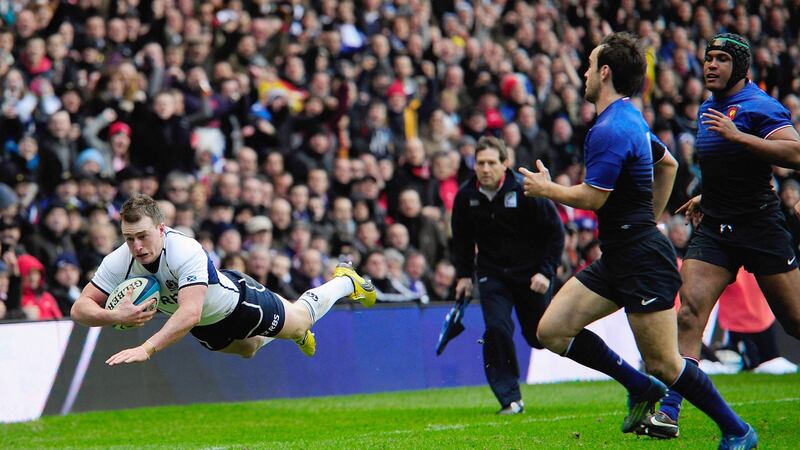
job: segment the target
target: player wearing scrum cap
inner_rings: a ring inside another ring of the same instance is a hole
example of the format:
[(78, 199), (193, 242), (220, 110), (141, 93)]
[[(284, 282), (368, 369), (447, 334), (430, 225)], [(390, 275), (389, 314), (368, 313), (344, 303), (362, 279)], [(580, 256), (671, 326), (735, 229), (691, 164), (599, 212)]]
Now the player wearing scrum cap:
[[(660, 216), (671, 188), (677, 166), (661, 144), (655, 145), (647, 123), (628, 97), (640, 90), (647, 64), (640, 41), (628, 33), (614, 33), (605, 37), (590, 55), (586, 78), (585, 98), (596, 105), (597, 120), (586, 136), (584, 151), (586, 172), (583, 184), (566, 187), (553, 182), (546, 167), (538, 160), (536, 173), (523, 168), (525, 195), (545, 197), (576, 208), (597, 210), (602, 256), (565, 283), (541, 318), (537, 332), (538, 339), (549, 350), (611, 376), (628, 390), (628, 414), (623, 421), (622, 431), (626, 433), (638, 431), (644, 419), (670, 388), (681, 393), (716, 423), (723, 434), (719, 449), (739, 448), (748, 449), (757, 444), (756, 432), (729, 407), (706, 374), (681, 358), (678, 348), (674, 299), (681, 283), (674, 249), (669, 241), (657, 228), (654, 218)], [(644, 374), (630, 365), (605, 344), (603, 339), (584, 327), (623, 308), (648, 372)], [(652, 158), (657, 150), (661, 160)]]
[[(777, 100), (773, 99), (747, 78), (751, 55), (749, 43), (740, 35), (725, 33), (714, 36), (706, 47), (704, 66), (705, 83), (712, 95), (699, 109), (696, 145), (702, 176), (702, 195), (692, 199), (679, 209), (696, 226), (681, 271), (683, 284), (680, 290), (681, 308), (679, 312), (679, 349), (688, 362), (696, 364), (701, 348), (701, 338), (711, 310), (724, 289), (735, 277), (741, 266), (753, 273), (772, 309), (786, 331), (794, 337), (800, 337), (800, 275), (792, 244), (792, 240), (780, 208), (780, 201), (771, 185), (773, 164), (794, 169), (800, 168), (800, 138), (792, 125), (790, 114)], [(657, 413), (644, 419), (642, 433), (661, 438), (677, 437), (677, 423), (682, 397), (671, 390)]]

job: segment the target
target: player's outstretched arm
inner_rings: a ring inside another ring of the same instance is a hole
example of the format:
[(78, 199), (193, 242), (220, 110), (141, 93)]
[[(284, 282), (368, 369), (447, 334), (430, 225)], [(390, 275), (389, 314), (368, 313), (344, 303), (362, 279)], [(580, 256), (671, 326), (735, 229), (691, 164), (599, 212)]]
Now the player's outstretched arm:
[(109, 358), (105, 363), (112, 365), (135, 362), (143, 362), (149, 360), (153, 354), (178, 341), (188, 334), (190, 330), (201, 321), (203, 306), (207, 289), (207, 285), (194, 285), (180, 289), (178, 296), (178, 308), (175, 312), (159, 331), (139, 346), (123, 350)]
[(665, 208), (670, 197), (672, 191), (678, 168), (678, 161), (666, 150), (663, 158), (654, 165), (653, 198), (653, 204), (655, 215), (655, 219), (658, 220)]
[(108, 296), (93, 284), (89, 282), (71, 308), (71, 316), (74, 321), (85, 326), (103, 326), (120, 324), (130, 326), (141, 326), (153, 317), (155, 310), (149, 310), (155, 300), (138, 305), (134, 305), (132, 299), (132, 289), (114, 310), (106, 310), (104, 306)]
[(787, 168), (800, 169), (800, 136), (794, 128), (789, 126), (779, 129), (771, 134), (765, 139), (747, 133), (741, 132), (727, 115), (710, 108), (701, 119), (709, 130), (717, 132), (725, 139), (742, 145), (760, 157), (769, 162)]
[(611, 192), (595, 188), (584, 183), (569, 187), (563, 186), (553, 182), (550, 177), (549, 171), (543, 164), (540, 159), (536, 161), (538, 172), (532, 172), (524, 168), (519, 169), (520, 173), (524, 176), (524, 187), (525, 195), (529, 197), (535, 196), (548, 198), (559, 203), (576, 208), (588, 210), (598, 210), (605, 204)]

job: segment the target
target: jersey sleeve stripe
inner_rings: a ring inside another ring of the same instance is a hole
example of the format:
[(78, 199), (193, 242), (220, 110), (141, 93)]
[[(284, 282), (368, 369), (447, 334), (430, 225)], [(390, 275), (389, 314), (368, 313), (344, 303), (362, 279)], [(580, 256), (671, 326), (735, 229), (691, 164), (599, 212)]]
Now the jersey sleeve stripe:
[(111, 293), (107, 292), (95, 283), (93, 282), (95, 281), (90, 281), (91, 284), (95, 286), (95, 287), (106, 295), (111, 295), (109, 294)]
[(791, 127), (794, 125), (790, 124), (786, 124), (782, 126), (781, 126), (769, 132), (764, 138), (765, 139), (769, 139), (770, 136), (776, 132), (785, 128)]
[(587, 182), (583, 182), (587, 185), (593, 188), (603, 191), (607, 192), (611, 192), (614, 191), (614, 188), (607, 188), (594, 185)]
[(202, 282), (197, 282), (193, 283), (190, 283), (183, 285), (178, 288), (179, 290), (187, 287), (199, 285), (208, 286), (208, 283)]

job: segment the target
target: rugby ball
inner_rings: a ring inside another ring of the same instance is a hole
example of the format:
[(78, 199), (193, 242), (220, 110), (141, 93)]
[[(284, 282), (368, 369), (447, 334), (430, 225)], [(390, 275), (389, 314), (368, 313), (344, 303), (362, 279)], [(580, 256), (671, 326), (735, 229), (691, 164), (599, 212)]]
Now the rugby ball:
[[(105, 307), (108, 310), (113, 310), (121, 303), (130, 289), (133, 289), (133, 304), (136, 305), (148, 302), (153, 298), (157, 301), (151, 306), (150, 310), (157, 309), (160, 299), (160, 282), (153, 276), (137, 276), (125, 280), (115, 287), (109, 295)], [(120, 330), (130, 329), (134, 327), (118, 324), (113, 327)]]

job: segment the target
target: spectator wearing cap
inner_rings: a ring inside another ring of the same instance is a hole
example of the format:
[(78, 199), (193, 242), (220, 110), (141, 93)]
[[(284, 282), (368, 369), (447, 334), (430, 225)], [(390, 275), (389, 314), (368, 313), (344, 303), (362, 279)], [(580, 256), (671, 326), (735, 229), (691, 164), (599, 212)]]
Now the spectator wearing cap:
[[(83, 138), (89, 145), (89, 146), (98, 150), (102, 153), (105, 161), (104, 165), (109, 172), (118, 172), (130, 164), (131, 127), (126, 123), (117, 120), (117, 114), (112, 108), (107, 108), (103, 112), (92, 119), (87, 119), (82, 132)], [(108, 140), (100, 139), (100, 131), (108, 127)]]
[(46, 267), (50, 269), (54, 268), (55, 262), (59, 256), (65, 252), (75, 253), (72, 237), (69, 231), (70, 222), (68, 209), (67, 205), (59, 201), (53, 201), (45, 208), (41, 215), (36, 232), (31, 234), (27, 247), (32, 255)]
[(32, 320), (41, 320), (58, 319), (63, 316), (54, 297), (46, 290), (45, 275), (45, 267), (38, 259), (30, 255), (19, 255), (18, 260), (19, 270), (21, 278), (22, 294), (20, 303), (28, 318)]
[(107, 173), (108, 169), (105, 165), (105, 160), (102, 154), (99, 150), (92, 148), (86, 148), (78, 156), (76, 160), (76, 166), (77, 174), (81, 176), (96, 176)]
[(273, 227), (272, 223), (268, 217), (262, 215), (258, 215), (250, 218), (245, 224), (245, 240), (243, 246), (246, 250), (257, 246), (259, 246), (270, 248), (272, 244), (272, 231)]
[(51, 282), (48, 290), (55, 299), (57, 303), (62, 316), (69, 316), (71, 308), (73, 304), (80, 294), (81, 290), (78, 286), (80, 282), (81, 275), (80, 266), (77, 257), (72, 252), (65, 252), (58, 257), (55, 264), (55, 273)]
[(15, 191), (11, 187), (4, 183), (0, 183), (0, 219), (7, 222), (17, 217), (19, 205), (18, 206), (19, 199)]
[(40, 176), (44, 175), (41, 170), (41, 158), (39, 154), (39, 146), (36, 138), (32, 135), (24, 135), (16, 144), (12, 139), (6, 142), (5, 150), (5, 155), (0, 157), (0, 181), (9, 185), (14, 185), (23, 180), (29, 179), (39, 183)]

